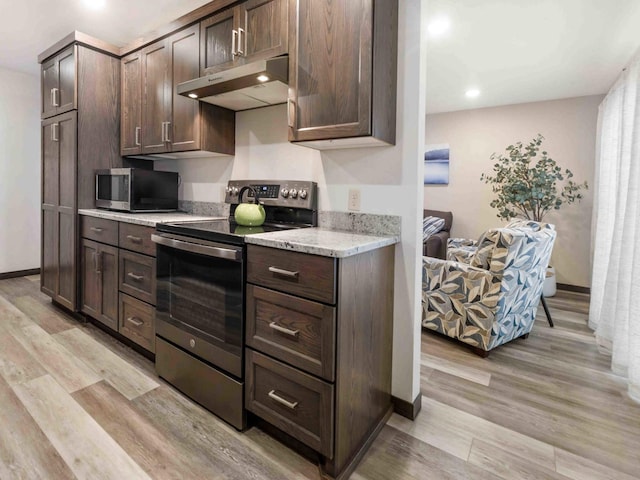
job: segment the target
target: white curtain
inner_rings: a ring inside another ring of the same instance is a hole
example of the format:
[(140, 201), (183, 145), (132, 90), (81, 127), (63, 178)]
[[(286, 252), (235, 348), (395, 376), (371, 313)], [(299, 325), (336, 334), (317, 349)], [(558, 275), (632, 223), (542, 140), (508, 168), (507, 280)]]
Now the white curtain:
[(595, 177), (595, 197), (593, 223), (594, 233), (593, 264), (589, 325), (595, 332), (598, 344), (612, 354), (612, 371), (628, 378), (630, 396), (640, 403), (640, 130), (640, 55), (636, 55), (634, 59), (618, 79), (599, 107), (599, 133)]

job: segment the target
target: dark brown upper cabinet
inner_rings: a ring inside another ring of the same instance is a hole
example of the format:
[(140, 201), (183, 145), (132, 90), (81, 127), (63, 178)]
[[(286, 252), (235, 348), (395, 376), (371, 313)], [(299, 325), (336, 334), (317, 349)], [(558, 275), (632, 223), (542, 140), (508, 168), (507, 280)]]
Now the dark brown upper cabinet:
[(234, 7), (223, 11), (201, 22), (201, 75), (209, 74), (221, 71), (231, 67), (288, 53), (288, 28), (289, 0), (249, 0)]
[(198, 151), (221, 154), (233, 154), (235, 150), (235, 117), (234, 112), (179, 95), (175, 92), (178, 84), (198, 77), (200, 73), (200, 50), (199, 25), (195, 24), (122, 59), (122, 111), (121, 126), (122, 134), (121, 155), (148, 155)]
[(172, 86), (169, 97), (172, 120), (170, 125), (167, 129), (167, 139), (170, 145), (170, 151), (174, 152), (196, 150), (200, 149), (201, 143), (201, 129), (202, 119), (200, 114), (201, 104), (196, 100), (177, 94), (176, 87), (179, 83), (194, 79), (199, 77), (199, 26), (195, 25), (169, 38), (170, 70), (170, 81)]
[(41, 64), (41, 84), (42, 88), (41, 97), (41, 118), (46, 118), (70, 111), (76, 108), (77, 102), (76, 77), (76, 47), (73, 45)]
[(321, 149), (395, 144), (397, 63), (398, 2), (391, 0), (298, 0), (297, 22), (290, 32), (289, 49), (289, 103), (288, 108), (289, 140), (310, 147)]
[[(143, 84), (142, 107), (142, 134), (142, 154), (162, 153), (170, 151), (167, 130), (171, 120), (171, 101), (170, 97), (172, 88), (170, 81), (170, 63), (169, 40), (165, 39), (155, 43), (143, 49), (141, 53), (142, 59), (142, 74)], [(123, 109), (128, 107), (123, 105)]]
[(138, 51), (121, 59), (121, 155), (134, 155), (142, 153), (141, 135), (142, 131), (142, 53)]

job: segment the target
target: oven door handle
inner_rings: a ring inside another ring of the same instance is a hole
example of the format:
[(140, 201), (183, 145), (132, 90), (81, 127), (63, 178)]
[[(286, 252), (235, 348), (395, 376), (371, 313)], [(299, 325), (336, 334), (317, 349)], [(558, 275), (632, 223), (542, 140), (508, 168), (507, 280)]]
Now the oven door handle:
[(168, 234), (158, 233), (151, 235), (151, 238), (154, 243), (181, 250), (202, 255), (238, 261), (242, 260), (242, 248), (231, 248), (216, 246), (204, 245), (177, 239)]

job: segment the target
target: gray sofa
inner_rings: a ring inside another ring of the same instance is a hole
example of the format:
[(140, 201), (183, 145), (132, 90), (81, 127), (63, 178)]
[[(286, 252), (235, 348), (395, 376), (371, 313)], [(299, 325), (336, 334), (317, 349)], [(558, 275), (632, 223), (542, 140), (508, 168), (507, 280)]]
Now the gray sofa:
[(442, 259), (446, 259), (447, 240), (449, 239), (453, 216), (452, 217), (452, 212), (448, 212), (424, 209), (423, 212), (423, 218), (430, 216), (439, 217), (445, 219), (445, 224), (443, 229), (439, 232), (429, 237), (423, 244), (423, 256), (427, 256)]

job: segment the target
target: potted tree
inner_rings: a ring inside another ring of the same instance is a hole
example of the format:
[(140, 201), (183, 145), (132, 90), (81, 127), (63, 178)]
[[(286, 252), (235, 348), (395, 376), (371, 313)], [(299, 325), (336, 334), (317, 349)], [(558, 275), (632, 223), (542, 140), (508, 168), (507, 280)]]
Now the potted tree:
[[(482, 174), (480, 179), (491, 186), (496, 198), (491, 201), (490, 206), (498, 210), (497, 217), (506, 220), (518, 217), (541, 222), (546, 214), (553, 210), (559, 210), (563, 204), (570, 204), (583, 198), (581, 191), (588, 188), (588, 182), (578, 183), (572, 180), (574, 174), (568, 169), (562, 169), (541, 147), (544, 137), (540, 133), (525, 146), (521, 141), (506, 147), (506, 154), (493, 153), (490, 158), (496, 162), (493, 166), (493, 174)], [(549, 266), (543, 292), (545, 297), (555, 295), (555, 274), (553, 267)]]

